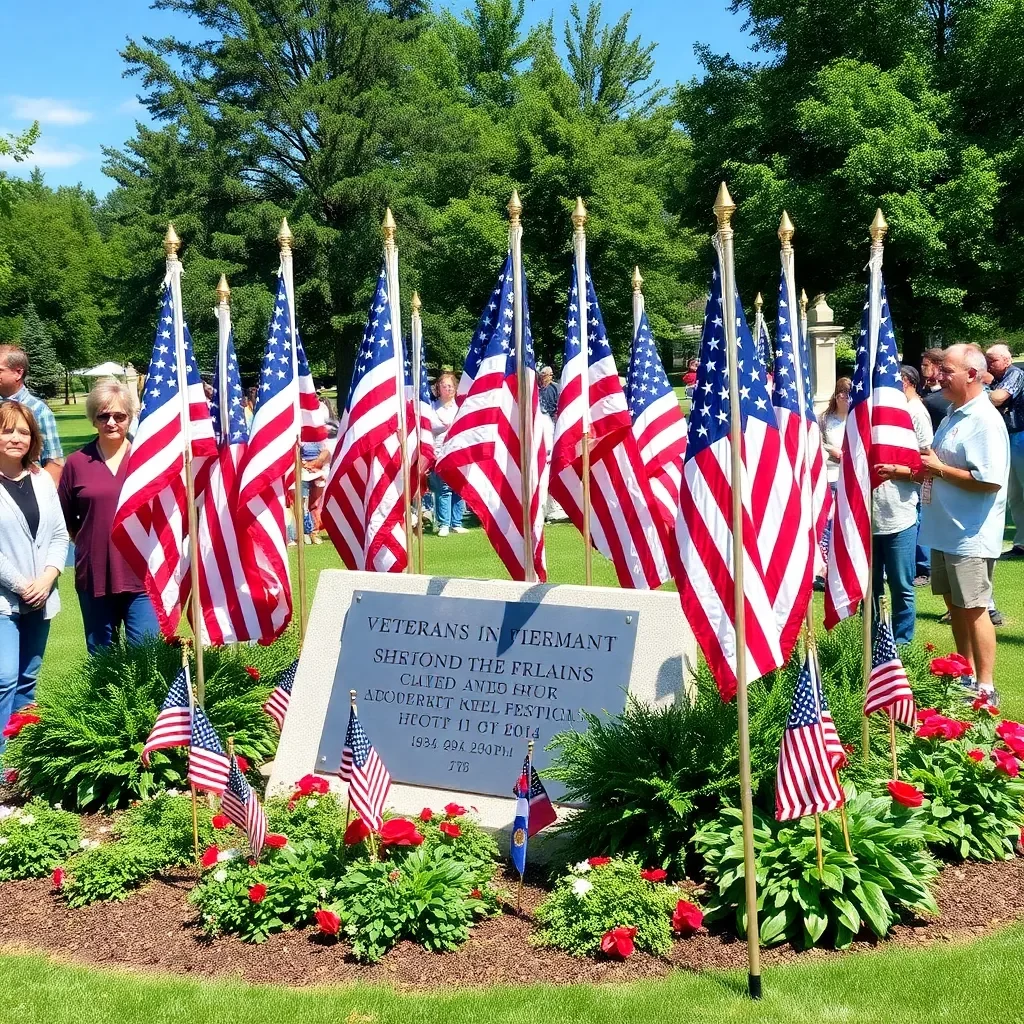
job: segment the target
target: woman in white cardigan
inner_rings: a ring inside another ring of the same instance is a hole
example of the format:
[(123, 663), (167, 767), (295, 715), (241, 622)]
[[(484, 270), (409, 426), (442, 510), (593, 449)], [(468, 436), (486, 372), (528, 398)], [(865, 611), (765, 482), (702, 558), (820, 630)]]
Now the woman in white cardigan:
[[(49, 475), (36, 466), (42, 446), (42, 436), (32, 411), (19, 402), (7, 401), (0, 404), (0, 727), (6, 727), (12, 714), (32, 705), (51, 620), (61, 608), (55, 584), (67, 558), (68, 535), (55, 487)], [(0, 752), (5, 748), (6, 737), (0, 736)]]

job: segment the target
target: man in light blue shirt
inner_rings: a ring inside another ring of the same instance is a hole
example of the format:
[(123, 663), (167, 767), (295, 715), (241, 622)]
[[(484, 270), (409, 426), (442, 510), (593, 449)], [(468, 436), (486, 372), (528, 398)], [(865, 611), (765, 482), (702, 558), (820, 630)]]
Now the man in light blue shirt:
[(28, 357), (22, 349), (14, 345), (0, 343), (0, 404), (7, 400), (15, 401), (29, 408), (36, 420), (44, 442), (39, 464), (48, 472), (56, 485), (59, 481), (64, 462), (64, 457), (55, 418), (47, 403), (31, 393), (24, 384), (29, 368)]
[(952, 408), (935, 433), (932, 449), (922, 455), (923, 470), (921, 544), (932, 549), (932, 592), (943, 597), (950, 612), (957, 651), (974, 666), (979, 690), (995, 703), (994, 683), (995, 631), (988, 614), (995, 560), (1001, 555), (1010, 459), (1009, 439), (1003, 420), (984, 392), (981, 376), (988, 371), (983, 351), (976, 345), (954, 345), (944, 352), (939, 378), (943, 393), (952, 403)]

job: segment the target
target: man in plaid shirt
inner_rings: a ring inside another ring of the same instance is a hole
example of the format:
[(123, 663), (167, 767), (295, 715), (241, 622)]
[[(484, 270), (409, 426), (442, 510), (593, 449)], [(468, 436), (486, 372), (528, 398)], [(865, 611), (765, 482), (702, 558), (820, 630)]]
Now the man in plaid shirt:
[(19, 347), (8, 344), (0, 344), (0, 404), (8, 400), (19, 402), (31, 410), (41, 431), (43, 442), (40, 463), (57, 484), (65, 461), (54, 415), (45, 402), (29, 392), (25, 384), (29, 363), (26, 353)]

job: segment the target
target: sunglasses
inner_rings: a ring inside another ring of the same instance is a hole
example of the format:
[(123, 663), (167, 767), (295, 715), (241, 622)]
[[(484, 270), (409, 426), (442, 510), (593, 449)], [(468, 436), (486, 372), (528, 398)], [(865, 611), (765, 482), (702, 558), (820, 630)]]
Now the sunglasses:
[(116, 424), (121, 424), (127, 421), (128, 417), (126, 413), (122, 412), (100, 412), (96, 417), (98, 422), (106, 424), (111, 418)]

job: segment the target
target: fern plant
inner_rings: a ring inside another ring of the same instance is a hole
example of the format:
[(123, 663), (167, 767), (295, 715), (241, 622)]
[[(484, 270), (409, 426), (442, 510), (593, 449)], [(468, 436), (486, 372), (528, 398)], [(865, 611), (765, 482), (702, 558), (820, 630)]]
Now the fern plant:
[[(160, 792), (186, 786), (186, 757), (183, 750), (155, 751), (148, 768), (141, 764), (141, 751), (172, 680), (180, 668), (180, 651), (157, 638), (139, 646), (114, 645), (90, 657), (81, 668), (39, 689), (38, 699), (40, 720), (9, 743), (5, 756), (5, 766), (18, 770), (18, 787), (53, 803), (80, 810), (113, 809)], [(262, 708), (274, 679), (295, 656), (291, 639), (283, 639), (271, 647), (211, 648), (205, 652), (207, 714), (221, 737), (234, 735), (236, 751), (257, 764), (273, 755), (279, 734)], [(255, 680), (247, 667), (254, 667), (261, 677)]]

